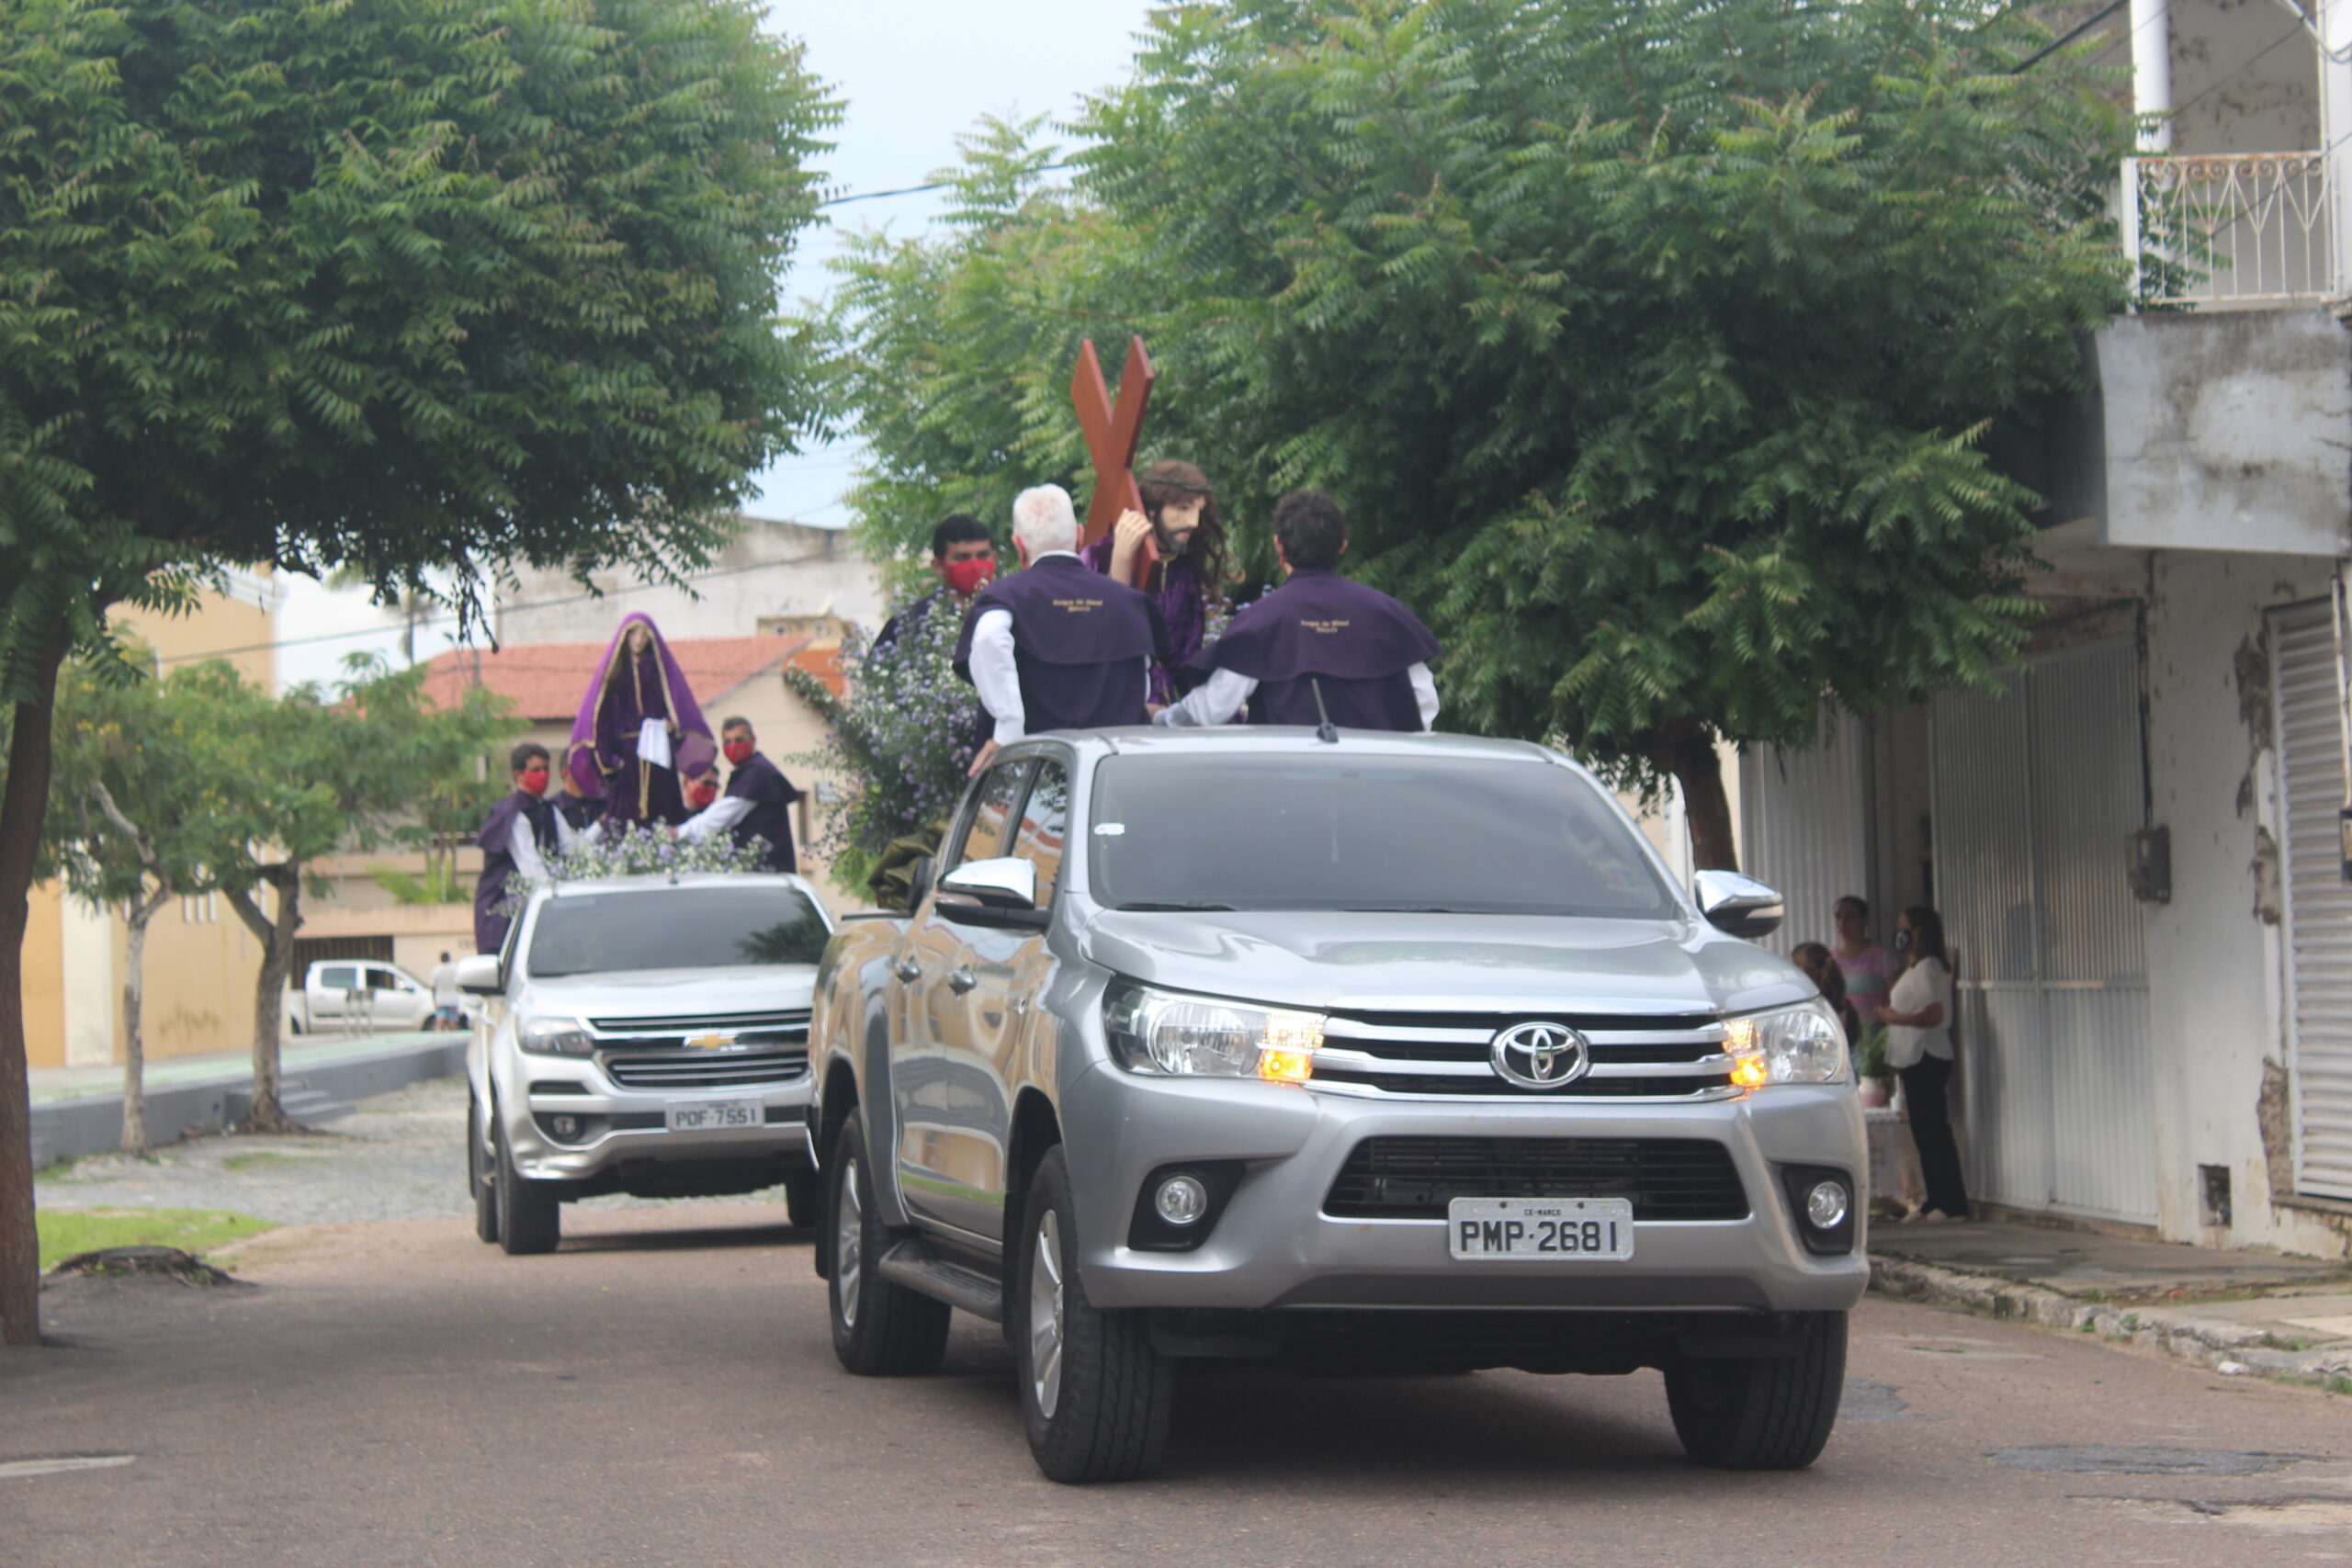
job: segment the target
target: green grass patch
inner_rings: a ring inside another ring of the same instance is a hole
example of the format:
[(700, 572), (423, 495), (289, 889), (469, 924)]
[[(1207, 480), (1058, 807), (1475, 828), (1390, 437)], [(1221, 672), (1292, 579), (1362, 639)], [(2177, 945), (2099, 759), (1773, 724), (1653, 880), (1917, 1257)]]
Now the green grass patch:
[(296, 1163), (299, 1156), (270, 1151), (254, 1151), (230, 1156), (222, 1160), (222, 1169), (239, 1171)]
[(107, 1208), (77, 1211), (45, 1209), (37, 1213), (40, 1268), (46, 1270), (63, 1258), (99, 1248), (132, 1246), (166, 1246), (200, 1255), (205, 1249), (275, 1228), (274, 1223), (233, 1213), (181, 1209), (134, 1210)]

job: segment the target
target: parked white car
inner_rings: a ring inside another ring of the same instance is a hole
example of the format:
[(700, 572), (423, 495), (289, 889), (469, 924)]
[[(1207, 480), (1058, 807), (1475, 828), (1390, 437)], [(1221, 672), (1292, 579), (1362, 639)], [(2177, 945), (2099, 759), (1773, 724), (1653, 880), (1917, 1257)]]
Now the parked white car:
[(373, 961), (323, 960), (311, 964), (299, 987), (288, 987), (284, 1014), (294, 1033), (312, 1033), (332, 1028), (358, 1032), (423, 1029), (434, 1013), (431, 987), (395, 964)]
[(732, 874), (620, 878), (540, 889), (515, 921), (502, 952), (460, 961), (458, 985), (486, 1003), (468, 1051), (469, 1179), (480, 1237), (514, 1254), (548, 1252), (558, 1245), (561, 1202), (618, 1190), (642, 1197), (733, 1196), (783, 1184), (793, 1224), (813, 1224), (817, 1201), (805, 1119), (810, 1094), (807, 1032), (817, 963), (832, 933), (832, 917), (799, 876)]

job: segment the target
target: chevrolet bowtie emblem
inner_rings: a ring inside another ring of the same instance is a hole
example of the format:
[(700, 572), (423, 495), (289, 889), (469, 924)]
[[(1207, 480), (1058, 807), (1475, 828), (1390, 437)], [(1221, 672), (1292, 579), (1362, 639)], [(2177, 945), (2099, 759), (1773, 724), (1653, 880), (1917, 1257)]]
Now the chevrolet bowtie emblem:
[(710, 1032), (690, 1037), (684, 1042), (688, 1048), (712, 1051), (729, 1049), (736, 1044), (736, 1035), (725, 1032)]

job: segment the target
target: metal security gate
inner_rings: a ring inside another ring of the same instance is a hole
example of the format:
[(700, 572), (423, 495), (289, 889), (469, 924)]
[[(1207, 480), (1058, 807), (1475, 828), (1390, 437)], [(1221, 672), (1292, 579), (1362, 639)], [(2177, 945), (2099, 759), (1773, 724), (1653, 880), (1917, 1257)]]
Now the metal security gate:
[(2317, 1195), (2352, 1198), (2352, 889), (2342, 880), (2338, 814), (2346, 796), (2346, 745), (2332, 606), (2324, 602), (2274, 612), (2271, 617), (2275, 754), (2281, 799), (2290, 1067), (2297, 1190)]
[(1784, 954), (1804, 941), (1835, 942), (1831, 910), (1838, 897), (1852, 894), (1869, 897), (1867, 837), (1871, 816), (1869, 731), (1865, 722), (1848, 713), (1826, 721), (1821, 744), (1805, 750), (1765, 746), (1742, 753), (1740, 775), (1744, 870), (1782, 893), (1788, 915), (1780, 930), (1759, 943)]
[(1942, 694), (1933, 705), (1933, 821), (1939, 899), (1956, 961), (1961, 1057), (1972, 1195), (2015, 1207), (2150, 1224), (2156, 1220), (2157, 1181), (2143, 919), (2127, 882), (2126, 838), (2146, 822), (2139, 649), (2134, 637), (2088, 643), (2041, 656), (2001, 694)]

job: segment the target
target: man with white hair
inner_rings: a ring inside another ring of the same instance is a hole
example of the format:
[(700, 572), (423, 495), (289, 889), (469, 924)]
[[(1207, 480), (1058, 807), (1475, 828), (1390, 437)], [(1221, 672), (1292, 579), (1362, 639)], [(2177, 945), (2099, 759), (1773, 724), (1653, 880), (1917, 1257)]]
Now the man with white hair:
[(1070, 496), (1057, 485), (1025, 490), (1014, 502), (1014, 545), (1024, 570), (993, 582), (975, 598), (955, 656), (957, 673), (976, 686), (992, 726), (991, 737), (979, 750), (969, 771), (976, 777), (1003, 747), (1035, 731), (1146, 725), (1151, 661), (1170, 658), (1167, 628), (1157, 604), (1145, 594), (1094, 571), (1076, 554), (1080, 531)]

